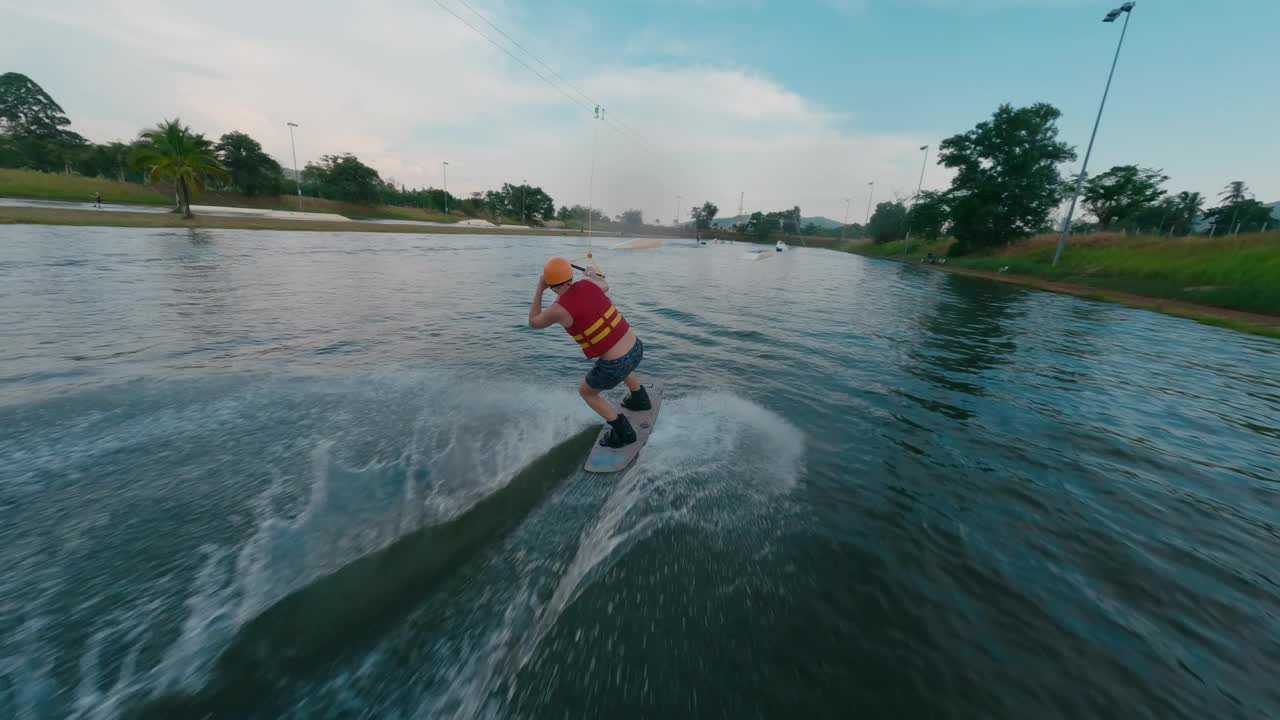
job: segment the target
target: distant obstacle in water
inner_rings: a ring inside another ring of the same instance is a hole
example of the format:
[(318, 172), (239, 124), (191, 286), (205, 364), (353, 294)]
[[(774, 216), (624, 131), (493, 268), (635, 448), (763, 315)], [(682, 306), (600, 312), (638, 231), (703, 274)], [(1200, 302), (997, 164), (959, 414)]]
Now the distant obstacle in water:
[(612, 249), (617, 250), (652, 249), (663, 247), (664, 241), (659, 239), (641, 238), (621, 243)]

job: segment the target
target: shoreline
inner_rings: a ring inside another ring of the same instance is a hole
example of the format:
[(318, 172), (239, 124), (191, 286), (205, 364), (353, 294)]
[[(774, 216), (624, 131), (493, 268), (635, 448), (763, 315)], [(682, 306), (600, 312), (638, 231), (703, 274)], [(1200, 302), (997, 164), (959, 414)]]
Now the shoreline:
[(1249, 312), (1165, 298), (1130, 293), (1059, 281), (1048, 280), (1032, 276), (1004, 273), (947, 265), (927, 265), (895, 258), (854, 252), (865, 257), (1000, 282), (1097, 301), (1112, 303), (1195, 321), (1200, 323), (1265, 337), (1280, 339), (1280, 316)]
[(0, 207), (0, 226), (10, 224), (55, 225), (85, 227), (125, 227), (158, 228), (219, 229), (392, 233), (407, 234), (474, 234), (542, 236), (587, 236), (577, 230), (523, 229), (497, 227), (477, 227), (461, 225), (424, 225), (392, 223), (376, 223), (353, 221), (287, 219), (246, 216), (240, 217), (198, 215), (190, 221), (175, 213), (132, 212), (20, 207)]

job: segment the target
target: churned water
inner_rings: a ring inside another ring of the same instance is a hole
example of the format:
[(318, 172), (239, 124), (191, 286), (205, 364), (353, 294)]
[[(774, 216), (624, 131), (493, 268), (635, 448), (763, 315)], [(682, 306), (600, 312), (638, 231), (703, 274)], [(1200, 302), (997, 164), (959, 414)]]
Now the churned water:
[(647, 343), (644, 370), (668, 387), (659, 425), (635, 468), (620, 478), (581, 474), (596, 422), (574, 391), (587, 366), (560, 330), (530, 331), (524, 321), (539, 267), (549, 254), (584, 255), (584, 239), (114, 229), (3, 226), (0, 237), (0, 718), (425, 718), (698, 717), (1269, 718), (1280, 712), (1280, 344), (1165, 316), (802, 247), (756, 259), (740, 246), (676, 244), (625, 252), (594, 241), (616, 303)]

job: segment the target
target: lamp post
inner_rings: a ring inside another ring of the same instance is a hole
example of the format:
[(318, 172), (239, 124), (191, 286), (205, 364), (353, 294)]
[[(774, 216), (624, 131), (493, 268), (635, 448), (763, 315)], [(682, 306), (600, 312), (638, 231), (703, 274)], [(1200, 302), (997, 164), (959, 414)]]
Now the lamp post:
[(300, 170), (298, 167), (296, 152), (296, 144), (294, 138), (294, 129), (300, 126), (296, 123), (290, 121), (286, 124), (288, 125), (291, 139), (291, 146), (293, 157), (293, 162), (295, 173), (295, 181), (299, 210), (302, 210), (302, 198), (300, 176)]
[(1071, 223), (1077, 202), (1087, 175), (1087, 168), (1103, 112), (1131, 15), (1136, 3), (1127, 1), (1120, 7), (1112, 10), (1104, 17), (1103, 22), (1112, 24), (1122, 13), (1126, 18), (1117, 46), (1089, 143), (1074, 190), (1053, 260), (1053, 266), (1057, 266), (1071, 231)]
[(845, 238), (845, 233), (848, 222), (849, 211), (850, 209), (851, 198), (846, 198), (846, 211), (844, 217), (844, 222), (841, 228), (841, 240), (843, 241)]
[(673, 226), (679, 227), (680, 223), (680, 206), (682, 199), (682, 195), (675, 195), (676, 200), (673, 218)]
[(447, 188), (447, 166), (450, 164), (446, 161), (442, 161), (443, 184), (444, 194), (444, 212), (447, 217), (448, 213), (448, 200), (449, 196)]
[(522, 223), (527, 225), (527, 179), (522, 179)]
[[(919, 149), (924, 152), (924, 158), (922, 162), (922, 168), (918, 185), (917, 192), (913, 199), (911, 209), (914, 210), (915, 203), (918, 203), (918, 199), (922, 189), (924, 175), (927, 167), (928, 151), (930, 146), (927, 144)], [(910, 227), (908, 223), (908, 227), (904, 243), (904, 260), (907, 256), (910, 237)], [(911, 212), (908, 212), (908, 221)]]

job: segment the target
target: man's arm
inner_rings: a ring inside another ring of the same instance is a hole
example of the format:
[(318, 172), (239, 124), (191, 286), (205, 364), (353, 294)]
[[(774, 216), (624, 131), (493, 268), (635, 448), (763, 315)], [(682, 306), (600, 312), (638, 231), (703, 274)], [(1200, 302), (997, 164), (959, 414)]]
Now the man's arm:
[(593, 269), (584, 270), (587, 279), (596, 284), (603, 292), (607, 293), (610, 287), (606, 279), (600, 275)]
[(562, 306), (554, 304), (544, 312), (542, 308), (542, 302), (543, 294), (546, 288), (545, 281), (540, 278), (530, 310), (528, 320), (529, 326), (536, 329), (543, 329), (558, 324), (568, 327), (572, 324), (572, 318)]

